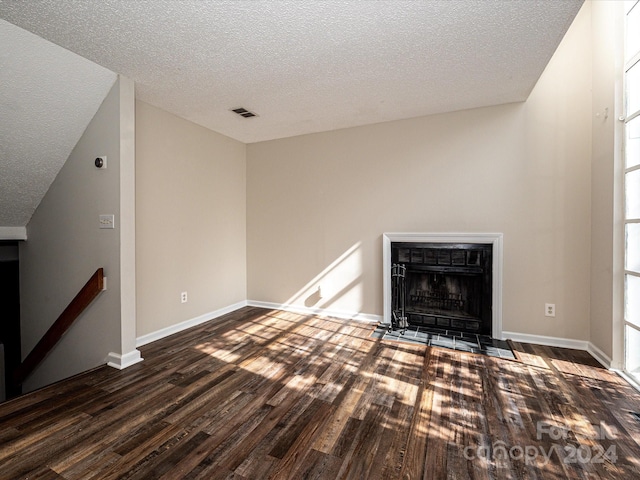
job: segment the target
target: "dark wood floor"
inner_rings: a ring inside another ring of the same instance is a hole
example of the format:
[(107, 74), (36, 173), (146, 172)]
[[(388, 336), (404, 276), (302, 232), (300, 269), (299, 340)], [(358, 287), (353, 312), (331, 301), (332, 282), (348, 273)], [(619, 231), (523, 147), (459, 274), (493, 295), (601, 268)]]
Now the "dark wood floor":
[(571, 478), (640, 479), (640, 419), (632, 413), (640, 411), (640, 395), (616, 375), (602, 368), (585, 352), (517, 344), (518, 362), (370, 338), (373, 325), (252, 308), (245, 308), (214, 321), (141, 348), (145, 361), (121, 372), (106, 366), (0, 405), (0, 478), (5, 479), (187, 479), (276, 479), (401, 478), (412, 479)]

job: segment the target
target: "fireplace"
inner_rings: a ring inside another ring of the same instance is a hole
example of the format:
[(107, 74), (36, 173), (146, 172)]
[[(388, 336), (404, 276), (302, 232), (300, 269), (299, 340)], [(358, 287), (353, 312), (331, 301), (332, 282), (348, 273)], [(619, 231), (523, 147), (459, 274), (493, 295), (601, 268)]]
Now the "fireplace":
[[(484, 244), (448, 243), (422, 243), (392, 242), (391, 247), (392, 270), (394, 265), (403, 265), (405, 274), (400, 281), (405, 283), (403, 289), (392, 289), (392, 305), (404, 306), (400, 316), (405, 316), (409, 325), (418, 326), (428, 326), (486, 335), (491, 335), (492, 269), (492, 246)], [(402, 294), (405, 298), (396, 298)]]
[(384, 234), (384, 243), (385, 323), (398, 326), (429, 327), (491, 336), (501, 338), (501, 296), (502, 234)]

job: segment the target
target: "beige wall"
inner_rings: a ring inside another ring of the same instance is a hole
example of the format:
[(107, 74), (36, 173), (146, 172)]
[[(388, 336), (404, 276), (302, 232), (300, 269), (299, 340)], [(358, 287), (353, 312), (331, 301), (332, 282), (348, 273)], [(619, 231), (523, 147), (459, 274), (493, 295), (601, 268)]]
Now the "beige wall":
[[(612, 13), (619, 2), (586, 2), (527, 102), (444, 114), (254, 144), (247, 146), (141, 102), (136, 102), (136, 302), (137, 333), (121, 311), (119, 231), (97, 230), (98, 213), (120, 214), (118, 88), (111, 92), (29, 224), (29, 239), (20, 249), (24, 357), (96, 267), (105, 266), (110, 286), (26, 384), (28, 390), (105, 362), (107, 352), (133, 348), (121, 334), (126, 329), (127, 337), (148, 335), (249, 299), (340, 312), (382, 315), (382, 267), (381, 236), (383, 232), (504, 232), (503, 330), (588, 340), (616, 360), (620, 353), (621, 231), (615, 221), (620, 209), (619, 141), (616, 64), (612, 32), (620, 29)], [(99, 154), (109, 156), (109, 169), (98, 172), (87, 159)], [(549, 301), (557, 305), (557, 318), (543, 317), (543, 305)], [(189, 303), (179, 303), (182, 291), (188, 291)]]
[[(591, 85), (590, 18), (587, 8), (582, 11), (526, 103), (471, 110), (253, 144), (247, 147), (247, 226), (248, 296), (250, 300), (382, 315), (382, 267), (381, 236), (383, 232), (504, 232), (504, 330), (589, 340), (590, 174)], [(557, 303), (557, 317), (553, 320), (543, 315), (545, 302)]]
[[(583, 340), (590, 340), (590, 249), (591, 141), (591, 89), (592, 85), (591, 54), (591, 8), (587, 2), (580, 11), (525, 104), (526, 117), (525, 136), (527, 174), (522, 188), (529, 203), (522, 212), (520, 235), (522, 243), (533, 256), (530, 260), (521, 261), (520, 272), (534, 272), (535, 281), (514, 288), (510, 300), (516, 300), (517, 305), (530, 313), (527, 320), (519, 323), (516, 331)], [(540, 310), (545, 302), (556, 303), (557, 315), (556, 319), (542, 316)]]
[[(246, 146), (241, 143), (196, 125), (138, 100), (136, 104), (136, 245), (137, 336), (147, 335), (246, 300)], [(179, 294), (185, 290), (188, 294), (188, 302), (182, 305)]]
[[(51, 353), (24, 384), (24, 390), (28, 391), (105, 363), (108, 353), (120, 351), (120, 231), (119, 227), (120, 207), (120, 129), (119, 80), (111, 90), (38, 207), (27, 226), (28, 241), (20, 243), (21, 330), (23, 359), (27, 355), (98, 267), (104, 267), (109, 286), (79, 318)], [(115, 213), (116, 228), (112, 230), (99, 230), (99, 214)], [(102, 155), (108, 156), (108, 170), (95, 169), (93, 159)]]
[(592, 10), (593, 51), (593, 102), (592, 181), (591, 236), (592, 240), (591, 267), (591, 341), (613, 360), (612, 366), (620, 368), (622, 359), (622, 329), (621, 322), (623, 315), (623, 240), (622, 209), (623, 200), (621, 144), (622, 124), (616, 120), (622, 114), (621, 93), (622, 38), (623, 24), (622, 2), (614, 1), (590, 1)]

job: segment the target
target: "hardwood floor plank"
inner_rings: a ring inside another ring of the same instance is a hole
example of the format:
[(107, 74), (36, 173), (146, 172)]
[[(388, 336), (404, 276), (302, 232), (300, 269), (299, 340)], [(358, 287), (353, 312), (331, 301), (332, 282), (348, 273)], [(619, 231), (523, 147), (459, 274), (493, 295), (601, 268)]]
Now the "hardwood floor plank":
[(145, 443), (149, 443), (150, 439), (155, 439), (156, 435), (168, 428), (170, 424), (164, 421), (156, 423), (151, 423), (143, 424), (137, 431), (133, 431), (126, 437), (122, 439), (122, 444), (117, 442), (111, 447), (114, 452), (122, 456), (127, 455), (129, 452), (136, 451), (142, 448)]
[(335, 406), (322, 402), (317, 412), (304, 427), (297, 439), (296, 444), (292, 446), (282, 458), (275, 468), (269, 475), (269, 480), (284, 480), (294, 478), (295, 471), (304, 467), (306, 458), (313, 450), (313, 444), (320, 431), (324, 428), (329, 418), (335, 410)]
[(145, 433), (144, 438), (140, 439), (136, 447), (127, 451), (122, 449), (117, 452), (121, 457), (118, 461), (101, 471), (99, 476), (101, 479), (110, 480), (118, 479), (127, 475), (132, 475), (139, 471), (144, 472), (152, 460), (157, 456), (162, 454), (163, 446), (172, 439), (185, 433), (181, 426), (172, 425), (162, 422), (158, 426)]
[(120, 372), (104, 366), (0, 405), (0, 479), (137, 479), (160, 478), (261, 480), (310, 478), (423, 479), (491, 479), (640, 478), (640, 394), (614, 373), (603, 369), (587, 352), (511, 342), (518, 358), (509, 360), (372, 338), (373, 324), (248, 307), (142, 347), (144, 361)]
[(390, 411), (385, 420), (385, 434), (380, 443), (374, 463), (374, 467), (370, 472), (370, 477), (383, 479), (392, 478), (398, 478), (402, 468), (409, 440), (410, 428), (398, 428), (398, 425), (406, 425), (408, 419), (412, 418), (416, 408), (423, 369), (425, 356), (428, 356), (427, 347), (403, 345), (397, 352), (387, 375), (384, 388), (389, 392), (393, 392), (394, 398)]
[(295, 473), (293, 478), (298, 478), (308, 480), (314, 480), (335, 479), (339, 478), (339, 471), (342, 461), (341, 459), (312, 449), (307, 457), (306, 461)]
[(103, 478), (101, 472), (107, 469), (112, 465), (121, 460), (120, 456), (103, 448), (101, 449), (92, 449), (90, 454), (85, 455), (81, 457), (73, 457), (65, 459), (67, 467), (63, 469), (58, 465), (50, 467), (59, 473), (64, 478), (68, 480), (89, 480), (97, 478)]
[[(16, 428), (22, 431), (27, 431), (31, 428), (37, 430), (58, 414), (72, 411), (76, 407), (83, 404), (87, 398), (93, 398), (101, 393), (99, 390), (80, 384), (59, 392), (51, 391), (52, 396), (33, 403), (19, 402), (14, 402), (20, 406), (16, 405), (10, 412), (4, 413), (0, 404), (0, 419), (4, 428)], [(13, 402), (6, 402), (10, 406)]]
[(36, 470), (28, 476), (29, 480), (66, 480), (65, 478), (54, 471), (47, 467), (43, 467)]
[(297, 441), (302, 431), (314, 417), (323, 403), (310, 395), (302, 395), (280, 420), (276, 426), (267, 433), (234, 471), (246, 478), (266, 478), (275, 467), (279, 461)]
[(368, 351), (366, 356), (361, 363), (359, 372), (349, 372), (345, 381), (345, 388), (341, 390), (335, 398), (333, 404), (339, 407), (328, 421), (328, 428), (325, 428), (322, 434), (316, 441), (314, 449), (324, 453), (330, 454), (341, 432), (349, 418), (352, 414), (371, 380), (371, 378), (378, 354), (385, 348), (378, 344)]
[(326, 403), (310, 396), (305, 396), (302, 400), (297, 403), (297, 409), (293, 408), (289, 412), (289, 416), (283, 419), (283, 423), (282, 434), (277, 436), (269, 447), (268, 455), (273, 458), (282, 459), (291, 448), (293, 448), (304, 430), (311, 421), (315, 418), (322, 407), (326, 408)]
[(233, 471), (241, 465), (244, 460), (259, 443), (264, 438), (278, 425), (288, 412), (298, 401), (299, 397), (291, 395), (276, 406), (265, 404), (265, 406), (272, 407), (264, 418), (253, 428), (246, 428), (247, 432), (242, 437), (238, 444), (223, 458), (218, 459), (219, 465), (223, 468)]
[(3, 425), (3, 428), (0, 432), (0, 449), (2, 445), (19, 437), (22, 434), (14, 427), (6, 426), (5, 428)]
[(401, 478), (408, 480), (423, 479), (424, 471), (426, 443), (435, 389), (430, 388), (435, 373), (432, 364), (432, 357), (433, 349), (430, 348), (426, 350), (423, 360), (417, 396), (417, 402), (410, 420), (408, 427), (408, 438), (413, 440), (407, 443), (404, 458), (401, 464)]
[(382, 405), (371, 404), (364, 419), (361, 422), (348, 451), (344, 456), (341, 468), (336, 478), (340, 479), (355, 478), (370, 478), (370, 471), (374, 467), (376, 455), (382, 438), (391, 434), (385, 427), (386, 423), (385, 418), (390, 411), (390, 407)]
[(33, 467), (34, 459), (40, 457), (41, 459), (63, 449), (59, 444), (58, 436), (63, 438), (71, 434), (78, 429), (79, 425), (86, 424), (88, 416), (81, 413), (80, 415), (70, 416), (35, 433), (30, 435), (22, 435), (5, 445), (0, 450), (0, 460), (2, 467), (0, 474), (12, 474), (16, 477), (26, 472)]
[(189, 439), (189, 433), (177, 427), (172, 429), (166, 429), (163, 436), (159, 439), (163, 442), (154, 446), (156, 447), (146, 455), (138, 460), (123, 473), (116, 472), (112, 472), (113, 478), (132, 480), (138, 480), (148, 478), (154, 478), (152, 472), (156, 469), (158, 465), (165, 461), (170, 461), (174, 451), (187, 443)]

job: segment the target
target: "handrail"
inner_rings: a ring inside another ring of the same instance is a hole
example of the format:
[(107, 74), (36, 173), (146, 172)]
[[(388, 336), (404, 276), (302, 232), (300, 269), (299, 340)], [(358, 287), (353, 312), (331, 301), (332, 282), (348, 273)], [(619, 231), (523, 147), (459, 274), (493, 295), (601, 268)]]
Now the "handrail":
[(37, 344), (27, 356), (20, 366), (19, 365), (14, 372), (13, 379), (19, 386), (33, 371), (48, 354), (82, 313), (103, 290), (104, 282), (104, 275), (103, 268), (99, 268), (92, 276), (47, 331)]

